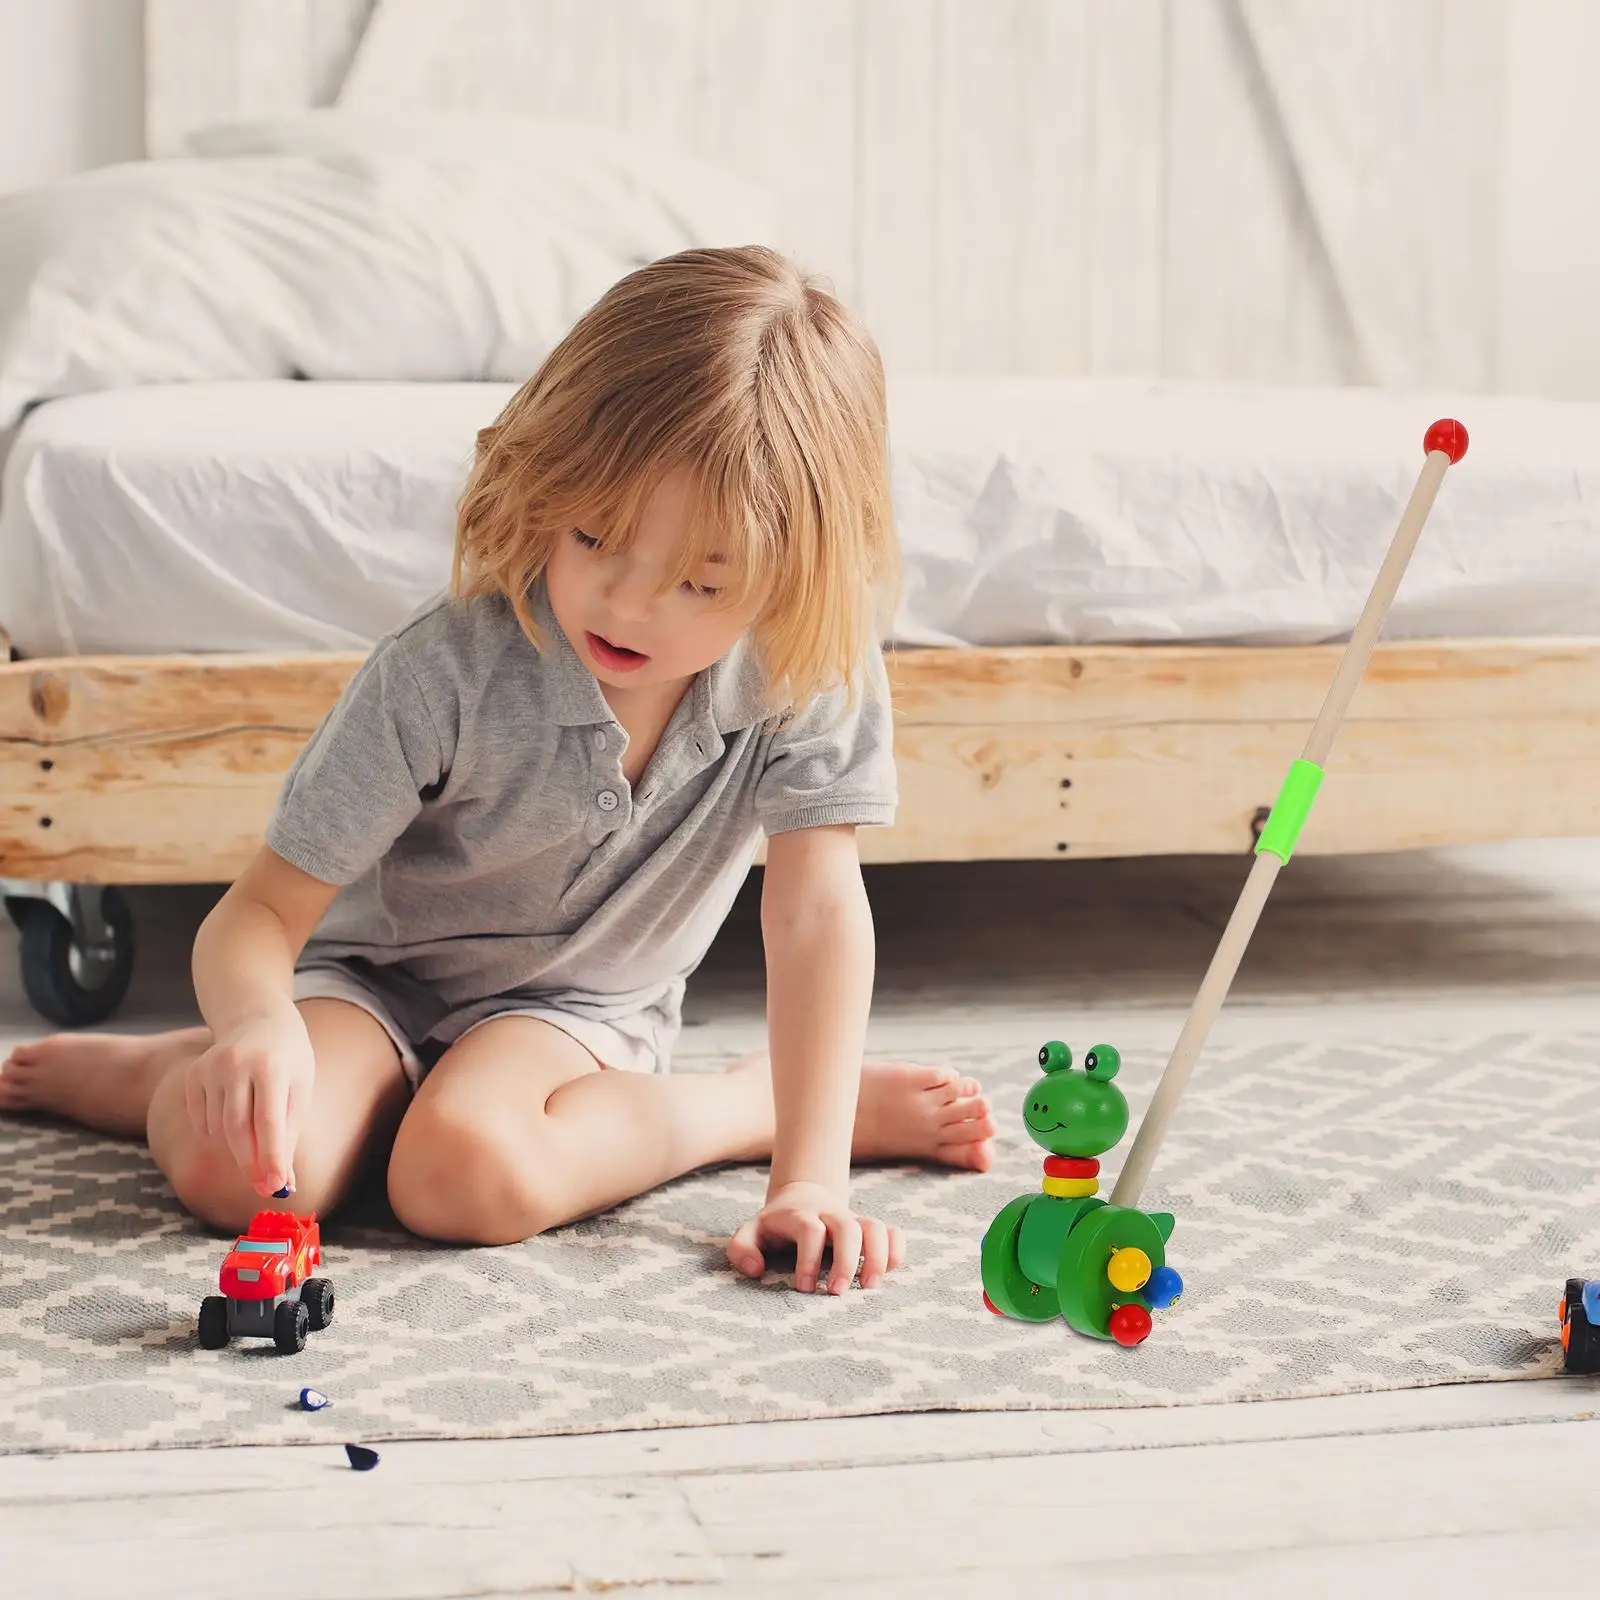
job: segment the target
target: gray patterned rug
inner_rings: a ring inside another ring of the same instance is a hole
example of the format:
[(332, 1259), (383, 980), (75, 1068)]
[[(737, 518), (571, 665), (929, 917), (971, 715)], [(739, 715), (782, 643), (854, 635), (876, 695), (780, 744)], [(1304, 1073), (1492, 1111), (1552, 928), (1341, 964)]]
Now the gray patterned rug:
[[(858, 1175), (857, 1203), (906, 1226), (911, 1260), (879, 1290), (836, 1300), (738, 1280), (722, 1263), (722, 1242), (760, 1197), (762, 1173), (730, 1167), (682, 1181), (607, 1216), (517, 1248), (446, 1250), (407, 1239), (376, 1209), (326, 1231), (327, 1269), (339, 1292), (336, 1322), (294, 1357), (251, 1342), (208, 1353), (195, 1344), (194, 1314), (222, 1259), (218, 1242), (188, 1222), (137, 1148), (37, 1122), (0, 1123), (0, 1450), (82, 1450), (190, 1445), (518, 1436), (904, 1411), (1105, 1408), (1316, 1395), (1555, 1374), (1555, 1303), (1568, 1274), (1600, 1271), (1600, 1036), (1521, 1035), (1439, 1043), (1214, 1047), (1197, 1075), (1144, 1203), (1178, 1214), (1170, 1252), (1188, 1291), (1135, 1351), (1076, 1337), (1062, 1324), (1024, 1325), (991, 1316), (981, 1304), (976, 1246), (991, 1217), (1012, 1195), (1037, 1188), (1040, 1152), (1020, 1133), (1020, 1096), (1036, 1070), (1024, 1051), (1003, 1062), (967, 1049), (944, 1056), (997, 1090), (1004, 1138), (997, 1170), (981, 1177), (887, 1167)], [(1122, 1079), (1139, 1114), (1162, 1059), (1127, 1051)], [(293, 1404), (306, 1383), (328, 1392), (334, 1405), (312, 1416)]]

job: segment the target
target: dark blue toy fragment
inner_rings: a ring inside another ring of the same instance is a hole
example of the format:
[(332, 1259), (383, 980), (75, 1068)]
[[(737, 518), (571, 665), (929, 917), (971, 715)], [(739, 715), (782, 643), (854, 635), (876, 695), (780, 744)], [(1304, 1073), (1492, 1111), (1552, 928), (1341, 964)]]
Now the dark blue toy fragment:
[(375, 1450), (355, 1444), (345, 1444), (345, 1450), (351, 1467), (358, 1471), (369, 1471), (379, 1463), (379, 1455)]

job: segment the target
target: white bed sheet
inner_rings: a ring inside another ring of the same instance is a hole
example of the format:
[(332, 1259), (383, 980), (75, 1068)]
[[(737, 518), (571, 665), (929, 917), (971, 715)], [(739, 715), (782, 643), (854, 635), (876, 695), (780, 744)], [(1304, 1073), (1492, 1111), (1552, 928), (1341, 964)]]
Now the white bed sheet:
[[(1341, 637), (1351, 627), (1421, 461), (1421, 434), (1436, 415), (1457, 414), (1472, 434), (1468, 457), (1450, 473), (1391, 617), (1391, 637), (1595, 634), (1600, 631), (1600, 406), (1516, 399), (1127, 381), (894, 376), (890, 376), (891, 451), (906, 578), (894, 638), (929, 645), (1168, 641), (1303, 642)], [(490, 422), (514, 389), (494, 384), (328, 384), (279, 382), (150, 387), (51, 402), (28, 416), (9, 451), (0, 503), (0, 620), (24, 654), (364, 648), (447, 581), (454, 508), (478, 428)]]

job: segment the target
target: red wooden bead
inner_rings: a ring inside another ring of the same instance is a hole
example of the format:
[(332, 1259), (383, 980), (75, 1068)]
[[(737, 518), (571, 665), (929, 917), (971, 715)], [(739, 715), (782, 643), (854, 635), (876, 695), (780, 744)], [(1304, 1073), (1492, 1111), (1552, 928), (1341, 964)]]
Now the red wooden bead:
[(1045, 1176), (1061, 1178), (1092, 1178), (1099, 1176), (1100, 1164), (1098, 1160), (1091, 1158), (1065, 1157), (1051, 1156), (1046, 1158), (1043, 1164)]
[(1468, 443), (1467, 431), (1461, 423), (1452, 419), (1440, 419), (1432, 424), (1426, 432), (1424, 442), (1425, 453), (1440, 451), (1446, 453), (1452, 464), (1458, 463), (1467, 451)]
[(1005, 1315), (993, 1303), (985, 1290), (982, 1296), (985, 1307), (992, 1313), (996, 1315)]
[(1132, 1347), (1143, 1341), (1152, 1330), (1152, 1319), (1148, 1311), (1138, 1305), (1126, 1304), (1115, 1308), (1108, 1320), (1108, 1328), (1114, 1341), (1126, 1347)]

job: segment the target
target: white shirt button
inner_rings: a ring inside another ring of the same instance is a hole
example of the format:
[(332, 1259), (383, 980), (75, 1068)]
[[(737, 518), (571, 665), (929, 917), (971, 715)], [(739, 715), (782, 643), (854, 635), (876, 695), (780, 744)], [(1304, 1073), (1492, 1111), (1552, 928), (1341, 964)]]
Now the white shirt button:
[(607, 746), (607, 736), (604, 730), (597, 730), (593, 733), (593, 746), (596, 752), (603, 752)]
[(619, 798), (615, 791), (607, 789), (599, 792), (597, 799), (597, 804), (601, 810), (608, 813), (614, 811), (619, 806)]

